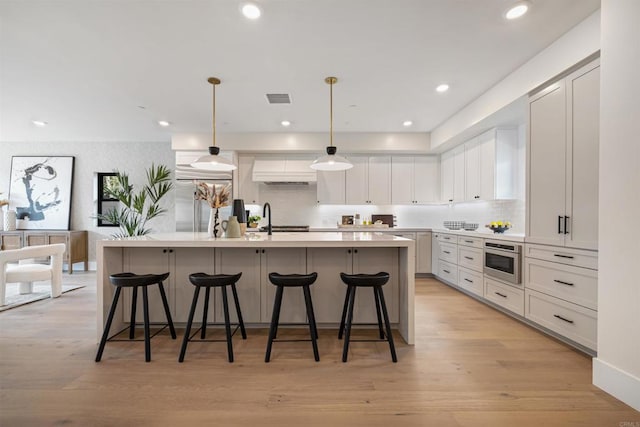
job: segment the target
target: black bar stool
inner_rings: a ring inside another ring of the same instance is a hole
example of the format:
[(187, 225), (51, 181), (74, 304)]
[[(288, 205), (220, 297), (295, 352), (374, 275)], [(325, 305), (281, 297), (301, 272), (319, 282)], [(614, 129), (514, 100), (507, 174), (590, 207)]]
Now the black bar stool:
[[(138, 288), (142, 287), (143, 301), (144, 329), (145, 355), (146, 362), (151, 361), (150, 339), (169, 326), (172, 338), (176, 340), (176, 334), (163, 285), (163, 281), (168, 278), (169, 273), (159, 274), (149, 274), (139, 275), (129, 272), (116, 274), (110, 275), (110, 282), (116, 287), (106, 323), (95, 360), (96, 362), (100, 361), (107, 341), (128, 341), (124, 340), (115, 339), (115, 337), (127, 329), (129, 329), (129, 341), (134, 340), (137, 298)], [(109, 338), (109, 333), (121, 291), (123, 287), (127, 287), (132, 288), (132, 303), (131, 310), (130, 325)], [(151, 336), (150, 333), (149, 308), (147, 286), (158, 284), (166, 316), (167, 323), (160, 329)]]
[[(340, 273), (341, 280), (347, 285), (347, 290), (344, 303), (339, 333), (337, 338), (342, 339), (343, 331), (345, 339), (344, 344), (342, 361), (346, 363), (350, 339), (356, 290), (359, 287), (368, 287), (373, 288), (376, 306), (376, 310), (380, 340), (350, 340), (353, 341), (388, 341), (393, 362), (396, 364), (397, 360), (389, 318), (383, 292), (381, 287), (389, 281), (389, 273), (381, 272), (375, 274), (350, 274)], [(383, 316), (386, 329), (386, 334), (383, 328), (382, 321)]]
[[(319, 361), (319, 354), (317, 344), (318, 335), (313, 308), (310, 290), (309, 288), (317, 279), (317, 273), (305, 274), (290, 274), (286, 275), (275, 273), (269, 273), (269, 279), (277, 288), (275, 297), (272, 317), (271, 321), (268, 341), (265, 358), (265, 362), (269, 362), (273, 343), (276, 339), (282, 302), (283, 292), (285, 287), (302, 287), (304, 295), (308, 322), (315, 361)], [(308, 340), (276, 340), (285, 342), (300, 341), (310, 341)]]
[[(182, 344), (179, 359), (180, 364), (184, 361), (187, 345), (189, 341), (207, 342), (227, 342), (228, 360), (230, 363), (234, 361), (232, 341), (232, 337), (240, 327), (243, 340), (246, 339), (246, 332), (242, 316), (236, 288), (235, 285), (241, 277), (242, 273), (231, 275), (222, 274), (212, 275), (200, 273), (189, 274), (189, 280), (195, 287), (194, 295), (191, 306), (185, 333)], [(222, 294), (222, 298), (225, 322), (226, 340), (206, 340), (206, 331), (207, 325), (222, 325), (219, 323), (207, 323), (208, 308), (211, 288), (220, 288)], [(202, 324), (200, 328), (191, 335), (191, 329), (199, 294), (201, 288), (205, 288), (205, 297)], [(232, 333), (231, 328), (227, 295), (227, 286), (230, 286), (233, 294), (238, 321)], [(201, 336), (199, 340), (192, 339), (199, 331), (201, 332)]]

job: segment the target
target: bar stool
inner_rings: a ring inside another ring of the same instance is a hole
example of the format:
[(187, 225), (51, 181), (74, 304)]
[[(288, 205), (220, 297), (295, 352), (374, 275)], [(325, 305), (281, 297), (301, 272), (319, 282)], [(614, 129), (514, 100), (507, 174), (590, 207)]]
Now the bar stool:
[[(176, 334), (163, 285), (163, 281), (168, 278), (169, 273), (159, 274), (150, 274), (138, 275), (130, 272), (114, 274), (109, 276), (111, 284), (115, 286), (115, 291), (104, 330), (95, 360), (96, 362), (100, 361), (107, 341), (128, 341), (114, 338), (127, 329), (129, 329), (129, 341), (140, 341), (134, 340), (135, 332), (135, 325), (137, 298), (138, 288), (142, 287), (143, 303), (144, 329), (145, 355), (145, 362), (151, 361), (150, 339), (169, 326), (172, 339), (176, 339)], [(110, 337), (109, 333), (118, 302), (119, 297), (123, 287), (132, 288), (132, 301), (130, 322), (129, 326)], [(151, 336), (150, 333), (149, 308), (147, 287), (156, 284), (158, 285), (164, 309), (166, 315), (167, 323), (160, 329)]]
[[(285, 275), (273, 272), (269, 274), (269, 279), (273, 285), (277, 287), (274, 304), (265, 358), (265, 362), (269, 362), (273, 343), (276, 339), (282, 302), (283, 292), (285, 287), (302, 287), (304, 295), (309, 328), (315, 361), (319, 361), (319, 354), (317, 344), (318, 335), (313, 308), (310, 290), (309, 288), (317, 279), (317, 273), (305, 274), (291, 274)], [(305, 341), (310, 340), (277, 340), (282, 342)]]
[[(232, 339), (232, 337), (237, 331), (240, 328), (243, 339), (246, 339), (246, 332), (242, 316), (236, 288), (235, 285), (241, 277), (242, 273), (231, 275), (222, 274), (212, 275), (201, 273), (196, 273), (189, 275), (190, 282), (195, 286), (194, 295), (191, 306), (185, 333), (182, 344), (179, 358), (179, 362), (183, 363), (187, 347), (189, 341), (208, 342), (227, 342), (228, 360), (231, 364), (234, 361)], [(208, 308), (211, 288), (220, 288), (222, 295), (226, 340), (206, 340), (206, 329), (208, 325), (222, 325), (219, 323), (207, 323)], [(199, 294), (201, 288), (205, 288), (205, 297), (202, 324), (200, 328), (191, 335), (191, 329)], [(231, 328), (227, 295), (227, 286), (230, 286), (233, 294), (238, 321), (232, 333)], [(201, 336), (199, 340), (192, 339), (199, 331), (201, 332)]]
[[(373, 288), (375, 300), (380, 340), (350, 340), (353, 341), (365, 341), (369, 342), (386, 341), (389, 343), (390, 350), (393, 362), (396, 364), (397, 360), (389, 318), (383, 292), (381, 287), (389, 281), (389, 273), (381, 272), (374, 274), (350, 274), (340, 273), (341, 280), (347, 285), (347, 290), (344, 303), (339, 333), (337, 338), (342, 339), (343, 333), (345, 339), (343, 349), (342, 361), (346, 363), (348, 353), (351, 331), (356, 290), (359, 287), (368, 287)], [(384, 319), (386, 330), (386, 334), (383, 330), (381, 312)]]

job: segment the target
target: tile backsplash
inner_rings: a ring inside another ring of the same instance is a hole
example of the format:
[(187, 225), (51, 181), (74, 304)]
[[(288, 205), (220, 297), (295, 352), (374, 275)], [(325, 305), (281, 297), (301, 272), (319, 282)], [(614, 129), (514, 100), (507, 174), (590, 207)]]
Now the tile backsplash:
[[(359, 213), (361, 218), (369, 217), (373, 214), (396, 214), (396, 226), (401, 227), (441, 227), (445, 220), (476, 222), (482, 227), (491, 221), (506, 220), (513, 224), (512, 233), (524, 233), (525, 205), (524, 200), (472, 201), (474, 202), (440, 205), (318, 205), (316, 201), (316, 185), (273, 185), (259, 184), (260, 198), (262, 203), (269, 202), (272, 208), (272, 223), (279, 225), (307, 225), (318, 228), (325, 227), (335, 227), (343, 215), (352, 215)], [(252, 214), (262, 215), (262, 205), (246, 205)]]

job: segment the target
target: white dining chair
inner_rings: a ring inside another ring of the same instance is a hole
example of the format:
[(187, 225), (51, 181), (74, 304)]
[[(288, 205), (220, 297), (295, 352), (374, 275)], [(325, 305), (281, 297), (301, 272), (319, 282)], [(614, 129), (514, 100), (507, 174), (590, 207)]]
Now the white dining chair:
[[(50, 244), (52, 245), (30, 246), (13, 250), (0, 250), (0, 305), (5, 305), (6, 283), (19, 283), (19, 292), (22, 294), (33, 292), (33, 282), (38, 281), (51, 281), (51, 294), (53, 298), (59, 297), (62, 292), (62, 279), (63, 257), (65, 250), (65, 244)], [(49, 257), (49, 263), (36, 263), (33, 259)]]

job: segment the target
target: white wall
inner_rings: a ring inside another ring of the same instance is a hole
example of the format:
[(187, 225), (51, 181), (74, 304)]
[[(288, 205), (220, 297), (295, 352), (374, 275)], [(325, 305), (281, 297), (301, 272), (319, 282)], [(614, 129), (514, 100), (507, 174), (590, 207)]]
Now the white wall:
[[(97, 227), (92, 216), (96, 211), (94, 199), (94, 172), (111, 172), (117, 170), (128, 173), (131, 181), (137, 190), (145, 181), (145, 171), (153, 162), (173, 167), (175, 160), (169, 142), (127, 143), (108, 142), (104, 143), (69, 142), (65, 143), (19, 142), (11, 143), (3, 141), (0, 145), (0, 191), (4, 193), (2, 197), (8, 196), (11, 162), (12, 156), (75, 156), (71, 221), (71, 229), (89, 231), (89, 259), (95, 261), (95, 241), (103, 235), (110, 235), (115, 229), (108, 227)], [(154, 231), (175, 231), (173, 200), (173, 192), (167, 196), (163, 203), (168, 209), (168, 214), (153, 220), (150, 224)]]
[(602, 0), (601, 100), (600, 164), (599, 191), (599, 282), (598, 305), (598, 357), (594, 360), (593, 371), (594, 384), (640, 411), (640, 281), (638, 277), (638, 263), (640, 259), (640, 228), (637, 223), (640, 215), (640, 106), (637, 99), (640, 92), (640, 56), (637, 42), (640, 38), (640, 27), (637, 22), (640, 15), (640, 0)]

